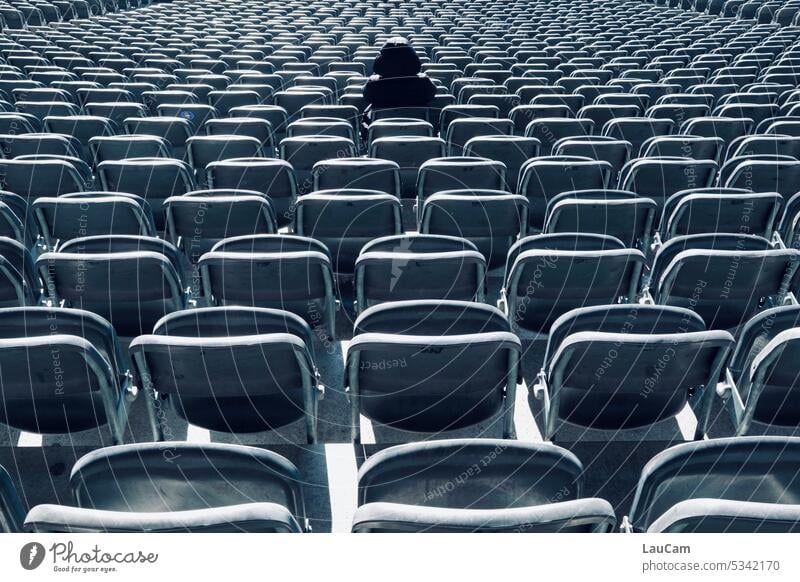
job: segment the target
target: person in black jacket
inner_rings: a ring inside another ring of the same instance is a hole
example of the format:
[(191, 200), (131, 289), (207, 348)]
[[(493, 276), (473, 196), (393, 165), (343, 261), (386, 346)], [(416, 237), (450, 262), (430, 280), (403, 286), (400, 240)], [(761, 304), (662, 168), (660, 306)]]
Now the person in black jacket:
[(371, 121), (374, 109), (409, 107), (427, 107), (435, 96), (436, 90), (430, 78), (420, 72), (421, 64), (419, 57), (404, 37), (393, 37), (386, 41), (373, 65), (373, 74), (364, 87), (364, 98), (367, 105), (363, 119), (364, 131)]

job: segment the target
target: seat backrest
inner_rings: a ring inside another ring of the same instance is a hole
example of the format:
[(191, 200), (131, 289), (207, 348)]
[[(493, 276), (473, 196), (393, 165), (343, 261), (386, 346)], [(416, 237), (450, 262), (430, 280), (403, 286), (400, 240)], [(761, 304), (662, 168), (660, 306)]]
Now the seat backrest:
[(656, 300), (665, 303), (691, 307), (703, 316), (710, 328), (728, 329), (738, 326), (759, 310), (768, 299), (780, 301), (793, 283), (800, 251), (785, 249), (759, 250), (752, 251), (691, 249), (680, 252), (663, 271), (657, 287)]
[(400, 201), (393, 195), (374, 190), (363, 190), (347, 188), (339, 190), (319, 190), (298, 199), (293, 232), (298, 235), (311, 237), (323, 243), (329, 249), (334, 265), (334, 271), (338, 273), (352, 273), (356, 259), (363, 246), (371, 240), (384, 236), (401, 234), (402, 230)]
[(717, 172), (718, 166), (713, 160), (699, 160), (683, 157), (653, 157), (633, 159), (624, 166), (619, 176), (619, 188), (635, 192), (641, 196), (645, 196), (654, 199), (661, 207), (668, 197), (679, 191), (692, 188), (702, 188), (711, 186)]
[[(101, 162), (97, 168), (102, 186), (105, 190), (136, 194), (147, 200), (153, 208), (160, 209), (167, 198), (185, 193), (194, 189), (194, 182), (191, 171), (185, 163), (172, 159), (150, 158), (133, 159)], [(157, 211), (154, 216), (158, 230), (163, 229), (165, 221), (163, 212)]]
[(297, 180), (293, 167), (289, 162), (282, 160), (255, 158), (238, 158), (209, 163), (207, 168), (209, 188), (245, 189), (258, 192), (268, 195), (279, 225), (284, 226), (291, 222), (294, 212), (294, 207), (297, 196)]
[(305, 514), (300, 473), (293, 464), (276, 453), (251, 447), (223, 444), (194, 444), (177, 442), (170, 446), (165, 456), (163, 446), (152, 443), (129, 445), (100, 449), (81, 457), (73, 468), (70, 483), (77, 505), (83, 507), (119, 511), (180, 511), (225, 506), (262, 501), (277, 503), (289, 509), (296, 518), (302, 520)]
[[(358, 502), (360, 506), (354, 521), (354, 531), (408, 531), (402, 523), (416, 522), (419, 531), (592, 531), (604, 518), (572, 521), (570, 513), (559, 516), (534, 515), (522, 509), (535, 507), (547, 513), (547, 508), (555, 499), (562, 508), (578, 502), (583, 492), (583, 470), (580, 461), (566, 450), (552, 445), (530, 444), (490, 439), (454, 439), (396, 446), (371, 456), (359, 471)], [(487, 464), (470, 482), (469, 487), (454, 489), (448, 485), (465, 466), (471, 466), (481, 458), (496, 460)], [(517, 520), (502, 518), (502, 511), (516, 510)], [(394, 519), (384, 508), (396, 508)], [(502, 490), (494, 486), (498, 482), (507, 483)], [(596, 531), (603, 531), (610, 525), (607, 521)]]
[(575, 232), (605, 234), (619, 239), (629, 246), (635, 248), (646, 249), (650, 239), (657, 208), (655, 201), (626, 191), (608, 190), (582, 190), (570, 192), (564, 192), (549, 200), (546, 213), (544, 231), (549, 233), (564, 232)]
[(355, 264), (355, 279), (356, 298), (359, 311), (379, 302), (412, 299), (427, 299), (482, 300), (484, 292), (485, 259), (471, 242), (455, 237), (421, 234), (388, 236), (376, 239), (364, 245)]
[[(677, 504), (690, 499), (725, 500), (747, 503), (789, 505), (798, 503), (798, 488), (800, 484), (796, 472), (800, 451), (800, 439), (788, 437), (738, 437), (713, 439), (677, 445), (655, 456), (643, 469), (629, 517), (635, 531), (645, 531), (660, 517)], [(773, 487), (773, 483), (780, 483), (781, 487)]]
[(166, 237), (177, 245), (180, 239), (182, 249), (189, 259), (194, 263), (217, 242), (223, 239), (235, 236), (276, 233), (278, 228), (273, 210), (268, 199), (259, 193), (243, 191), (233, 195), (226, 195), (224, 191), (218, 193), (212, 190), (204, 196), (202, 191), (168, 198), (164, 203), (164, 210), (166, 217)]
[(417, 194), (418, 214), (425, 199), (432, 194), (445, 190), (470, 188), (479, 189), (502, 189), (505, 178), (506, 168), (501, 162), (480, 158), (466, 157), (434, 158), (425, 162), (420, 167), (417, 182)]
[(314, 180), (314, 191), (336, 189), (363, 189), (384, 192), (399, 197), (401, 193), (400, 172), (400, 167), (395, 161), (370, 158), (354, 158), (341, 157), (334, 159), (329, 159), (317, 162), (312, 169)]
[(152, 215), (146, 202), (137, 195), (97, 192), (78, 195), (64, 195), (57, 197), (42, 197), (34, 201), (32, 209), (47, 247), (54, 251), (60, 242), (85, 236), (112, 234), (153, 236), (155, 231)]
[(62, 159), (24, 159), (4, 160), (0, 161), (0, 187), (33, 201), (40, 196), (57, 196), (69, 192), (84, 191), (87, 187), (86, 182), (74, 165)]
[[(283, 309), (299, 315), (316, 328), (323, 325), (333, 337), (333, 275), (330, 256), (323, 244), (305, 237), (277, 235), (260, 235), (234, 238), (221, 241), (199, 259), (199, 264), (201, 271), (204, 297), (214, 305), (240, 305)], [(242, 280), (249, 283), (243, 286)]]
[(529, 199), (529, 225), (536, 230), (543, 227), (547, 203), (550, 198), (562, 192), (589, 189), (602, 189), (608, 186), (612, 168), (608, 162), (595, 160), (578, 156), (545, 156), (531, 159), (522, 166), (518, 192)]
[[(51, 300), (97, 313), (112, 323), (121, 336), (134, 336), (150, 330), (157, 320), (167, 313), (184, 307), (184, 294), (179, 269), (180, 262), (178, 250), (165, 241), (149, 237), (113, 235), (74, 239), (63, 245), (60, 251), (43, 253), (37, 261), (38, 272), (46, 282), (46, 289)], [(131, 286), (128, 281), (139, 281), (137, 285)], [(76, 278), (81, 284), (73, 284)]]
[(505, 189), (511, 192), (516, 192), (521, 167), (529, 159), (539, 155), (541, 144), (537, 138), (507, 135), (490, 135), (474, 137), (468, 140), (464, 146), (464, 155), (492, 159), (503, 163), (506, 167), (506, 185)]
[[(557, 250), (539, 246), (538, 236), (532, 236), (518, 242), (509, 251), (504, 288), (509, 318), (518, 326), (539, 331), (547, 331), (554, 320), (571, 309), (585, 306), (611, 304), (623, 299), (631, 302), (636, 295), (636, 287), (645, 263), (644, 255), (638, 250), (611, 248), (607, 250)], [(575, 245), (595, 239), (597, 245), (621, 245), (621, 241), (600, 235), (538, 235), (555, 240), (562, 239), (563, 243)]]

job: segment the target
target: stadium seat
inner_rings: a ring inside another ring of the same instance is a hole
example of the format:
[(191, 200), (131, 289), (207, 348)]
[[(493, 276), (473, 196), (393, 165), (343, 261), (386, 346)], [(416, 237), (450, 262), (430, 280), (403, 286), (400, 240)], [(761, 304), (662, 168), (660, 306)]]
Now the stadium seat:
[(297, 235), (310, 237), (320, 241), (328, 248), (333, 264), (335, 274), (348, 275), (354, 272), (356, 260), (365, 244), (382, 237), (402, 234), (401, 206), (397, 197), (377, 190), (356, 189), (348, 187), (337, 190), (318, 190), (313, 193), (302, 196), (297, 201), (293, 231)]
[(603, 189), (608, 187), (612, 168), (610, 163), (579, 156), (544, 156), (528, 160), (521, 169), (518, 193), (529, 198), (529, 227), (535, 231), (541, 231), (544, 225), (546, 207), (549, 199), (562, 192), (589, 189)]
[(213, 246), (211, 251), (201, 256), (199, 262), (202, 277), (203, 295), (211, 305), (225, 306), (236, 305), (282, 309), (300, 316), (314, 328), (324, 330), (332, 339), (335, 335), (334, 328), (335, 305), (332, 266), (329, 250), (321, 242), (305, 237), (281, 235), (253, 235), (224, 239)]
[(766, 532), (779, 533), (796, 532), (800, 526), (795, 494), (798, 483), (795, 467), (800, 439), (773, 437), (739, 437), (717, 439), (683, 444), (667, 449), (652, 459), (642, 471), (630, 513), (623, 521), (625, 530), (637, 532), (665, 533), (692, 532), (708, 533), (739, 532), (743, 533)]
[(659, 229), (660, 240), (665, 241), (680, 235), (719, 233), (733, 233), (752, 234), (767, 238), (771, 238), (776, 229), (784, 204), (784, 198), (779, 193), (753, 193), (743, 189), (731, 188), (700, 188), (676, 192), (665, 201)]
[(334, 159), (325, 160), (315, 163), (312, 169), (314, 191), (337, 189), (356, 189), (380, 191), (400, 198), (401, 191), (400, 166), (395, 161), (373, 158), (360, 158), (338, 157)]
[(243, 190), (224, 190), (202, 190), (190, 192), (180, 196), (173, 196), (164, 201), (164, 210), (166, 223), (165, 232), (166, 239), (182, 250), (191, 263), (195, 263), (218, 242), (222, 239), (239, 236), (277, 233), (278, 228), (274, 212), (267, 197), (258, 192)]
[(416, 187), (417, 198), (416, 205), (418, 219), (421, 214), (423, 204), (430, 195), (446, 190), (459, 189), (504, 189), (506, 170), (504, 163), (487, 159), (471, 157), (447, 157), (430, 159), (422, 164), (419, 168)]
[(494, 268), (504, 264), (508, 250), (515, 241), (526, 234), (528, 201), (525, 197), (499, 190), (445, 190), (428, 197), (423, 206), (420, 227), (420, 233), (464, 238), (472, 243), (486, 259), (488, 268)]
[(511, 332), (505, 317), (496, 309), (490, 306), (460, 301), (403, 301), (374, 306), (364, 311), (355, 322), (354, 338), (347, 347), (346, 382), (350, 394), (353, 441), (360, 440), (360, 414), (380, 424), (407, 431), (436, 432), (470, 426), (503, 413), (503, 436), (510, 436), (512, 428), (514, 399), (519, 371), (520, 340)]
[[(19, 430), (48, 434), (71, 433), (93, 428), (107, 426), (110, 432), (110, 443), (118, 444), (123, 441), (129, 406), (136, 396), (125, 373), (125, 362), (113, 327), (99, 315), (76, 309), (39, 307), (0, 308), (0, 318), (2, 333), (0, 356), (4, 377), (3, 385), (4, 397), (0, 411), (0, 422)], [(58, 363), (61, 370), (58, 387), (46, 379), (53, 364), (53, 353), (59, 353)]]
[[(569, 451), (553, 445), (491, 439), (453, 439), (395, 446), (372, 455), (358, 471), (358, 508), (353, 519), (352, 531), (357, 533), (380, 532), (507, 532), (511, 533), (594, 532), (611, 531), (616, 522), (612, 507), (605, 500), (583, 497), (584, 470), (579, 460)], [(467, 492), (447, 485), (458, 479), (464, 468), (476, 467)], [(492, 462), (499, 457), (504, 458), (502, 463)]]
[(462, 238), (427, 234), (389, 236), (374, 239), (363, 246), (355, 262), (355, 294), (356, 310), (362, 311), (371, 306), (384, 302), (418, 299), (447, 299), (469, 301), (483, 301), (485, 296), (485, 282), (486, 260), (471, 242)]
[(118, 235), (132, 235), (155, 236), (155, 227), (149, 205), (141, 197), (131, 194), (111, 192), (86, 192), (64, 194), (57, 197), (44, 197), (36, 199), (31, 206), (46, 248), (52, 251), (56, 250), (64, 242), (85, 236)]
[(797, 375), (794, 352), (797, 341), (796, 337), (800, 323), (798, 305), (788, 305), (765, 310), (749, 320), (743, 325), (729, 363), (725, 381), (718, 387), (735, 424), (737, 436), (747, 434), (753, 422), (773, 426), (796, 427), (798, 423), (798, 412), (794, 402), (793, 393)]
[[(442, 139), (435, 137), (408, 135), (385, 136), (381, 133), (374, 134), (382, 136), (371, 140), (369, 153), (372, 158), (382, 159), (394, 162), (400, 167), (401, 195), (405, 197), (415, 197), (418, 174), (422, 165), (431, 160), (445, 157), (446, 145)], [(380, 122), (373, 122), (373, 126)]]
[[(154, 401), (149, 408), (152, 427), (160, 427), (155, 413), (159, 405), (166, 404), (193, 425), (218, 431), (243, 433), (275, 429), (304, 417), (308, 443), (317, 442), (316, 406), (319, 376), (311, 353), (311, 329), (299, 316), (277, 310), (237, 307), (213, 307), (169, 314), (156, 324), (151, 334), (136, 337), (130, 345), (131, 358), (139, 382)], [(159, 430), (155, 437), (161, 441), (165, 435)]]
[(195, 444), (172, 442), (167, 445), (160, 443), (133, 444), (99, 449), (80, 458), (73, 468), (70, 481), (75, 507), (45, 505), (36, 507), (26, 516), (25, 531), (52, 532), (139, 532), (144, 531), (167, 532), (300, 532), (308, 530), (299, 471), (291, 462), (276, 453), (251, 447), (225, 444)]
[(190, 168), (184, 163), (175, 159), (153, 158), (138, 158), (103, 162), (96, 167), (103, 190), (139, 195), (147, 201), (155, 211), (154, 216), (158, 230), (163, 230), (165, 222), (164, 214), (160, 209), (167, 198), (194, 190), (194, 181)]
[(724, 331), (707, 331), (701, 318), (685, 309), (650, 305), (612, 305), (576, 309), (565, 314), (553, 323), (543, 366), (534, 393), (544, 411), (546, 440), (555, 437), (561, 422), (582, 427), (617, 431), (651, 425), (677, 415), (690, 402), (696, 406), (699, 418), (696, 437), (702, 437), (705, 431), (716, 382), (733, 342), (732, 336)]
[(620, 240), (627, 246), (648, 252), (653, 229), (657, 206), (654, 200), (624, 190), (579, 190), (563, 192), (549, 200), (545, 220), (544, 233), (593, 233), (611, 236)]
[(627, 248), (617, 239), (604, 235), (567, 233), (528, 236), (515, 243), (509, 250), (499, 305), (515, 328), (546, 332), (554, 321), (569, 310), (585, 306), (610, 304), (622, 299), (629, 302), (635, 302), (639, 277), (645, 265), (645, 257), (640, 251)]
[(782, 301), (787, 292), (795, 288), (794, 276), (797, 266), (798, 250), (773, 248), (767, 240), (753, 235), (716, 233), (674, 237), (658, 249), (649, 278), (649, 290), (658, 304), (688, 307), (700, 314), (710, 329), (732, 329), (743, 323), (768, 303)]
[(78, 237), (62, 244), (57, 252), (46, 252), (37, 259), (37, 268), (44, 281), (49, 300), (54, 305), (61, 304), (97, 313), (112, 323), (119, 336), (132, 337), (150, 331), (157, 320), (166, 314), (184, 308), (185, 297), (180, 274), (181, 270), (178, 250), (168, 242), (152, 237), (117, 235)]

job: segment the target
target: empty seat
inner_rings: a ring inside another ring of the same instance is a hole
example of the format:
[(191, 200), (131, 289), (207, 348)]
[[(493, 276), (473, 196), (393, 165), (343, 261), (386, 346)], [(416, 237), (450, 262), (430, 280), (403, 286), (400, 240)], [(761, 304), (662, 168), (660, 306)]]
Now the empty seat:
[(81, 153), (81, 144), (75, 139), (70, 136), (45, 133), (29, 133), (18, 135), (0, 135), (0, 147), (5, 158), (13, 158), (24, 155), (38, 154), (79, 157)]
[(26, 518), (25, 530), (48, 532), (142, 532), (301, 532), (307, 529), (300, 473), (294, 464), (276, 453), (252, 447), (226, 444), (195, 444), (171, 442), (167, 448), (163, 443), (132, 444), (94, 451), (80, 458), (73, 468), (70, 483), (75, 507), (45, 505), (35, 507)]
[(318, 374), (311, 353), (312, 330), (299, 316), (277, 310), (235, 307), (215, 307), (170, 314), (156, 324), (151, 335), (138, 336), (129, 347), (138, 379), (147, 379), (148, 396), (155, 399), (151, 407), (151, 426), (160, 427), (156, 412), (160, 401), (193, 425), (224, 432), (252, 432), (274, 429), (304, 418), (308, 443), (315, 443), (317, 436), (316, 402)]
[[(582, 464), (571, 452), (553, 445), (489, 439), (453, 439), (400, 445), (372, 455), (360, 468), (358, 479), (358, 508), (353, 519), (352, 530), (357, 533), (376, 532), (533, 532), (605, 532), (611, 530), (616, 522), (612, 508), (604, 499), (584, 498), (584, 473)], [(448, 485), (459, 479), (464, 467), (480, 467), (470, 479), (468, 491)], [(491, 462), (502, 456), (503, 463)]]
[(355, 265), (355, 297), (357, 310), (362, 311), (368, 307), (382, 302), (412, 299), (446, 299), (483, 301), (485, 291), (486, 260), (472, 243), (462, 238), (436, 235), (400, 235), (378, 238), (363, 246)]
[(387, 136), (377, 138), (371, 141), (369, 152), (370, 157), (394, 162), (399, 166), (401, 186), (401, 196), (406, 197), (415, 197), (417, 178), (421, 166), (429, 160), (445, 157), (446, 143), (438, 137), (416, 136)]
[(119, 335), (129, 337), (148, 332), (163, 315), (184, 308), (185, 298), (180, 275), (179, 253), (174, 246), (167, 242), (156, 238), (139, 236), (111, 235), (85, 237), (69, 240), (56, 252), (43, 253), (37, 260), (37, 268), (44, 281), (50, 302), (95, 312), (111, 322)]
[(788, 199), (796, 193), (798, 181), (800, 177), (800, 161), (781, 155), (771, 155), (763, 154), (728, 159), (720, 172), (720, 186), (731, 188), (745, 188), (756, 191), (769, 192), (776, 192)]
[(222, 119), (212, 119), (207, 121), (204, 127), (208, 135), (213, 136), (223, 136), (227, 135), (244, 136), (256, 139), (261, 145), (264, 154), (272, 154), (274, 145), (272, 125), (267, 120), (244, 117), (230, 117)]
[(493, 268), (504, 263), (508, 250), (518, 237), (526, 234), (527, 222), (528, 200), (523, 196), (497, 190), (471, 190), (448, 190), (439, 192), (427, 198), (423, 205), (420, 227), (420, 233), (459, 237), (469, 240), (486, 259), (488, 267)]
[(792, 428), (798, 426), (799, 414), (794, 393), (798, 374), (796, 362), (797, 337), (800, 332), (800, 308), (796, 305), (788, 305), (765, 310), (746, 322), (743, 326), (728, 366), (728, 371), (724, 383), (720, 384), (719, 390), (735, 423), (737, 436), (747, 434), (753, 423)]
[(634, 302), (639, 277), (645, 265), (645, 257), (640, 251), (627, 248), (617, 239), (605, 235), (568, 233), (530, 236), (522, 239), (512, 246), (508, 254), (500, 305), (516, 328), (547, 332), (552, 322), (567, 311), (580, 307), (615, 303), (621, 300)]
[(624, 165), (630, 158), (632, 146), (630, 142), (606, 136), (575, 136), (562, 138), (554, 143), (552, 153), (556, 156), (579, 156), (607, 162), (611, 165), (610, 183), (616, 183), (617, 175)]
[(400, 201), (394, 196), (381, 191), (347, 188), (338, 190), (321, 190), (302, 196), (298, 199), (293, 230), (297, 235), (311, 237), (320, 241), (329, 249), (335, 274), (353, 274), (356, 260), (363, 246), (371, 240), (390, 235), (402, 234), (401, 209)]
[(697, 160), (685, 157), (654, 157), (633, 159), (624, 166), (619, 176), (619, 189), (628, 190), (653, 199), (662, 207), (667, 198), (678, 191), (694, 188), (702, 188), (711, 186), (717, 171), (717, 164), (712, 160)]
[(677, 416), (689, 402), (696, 405), (699, 417), (697, 435), (704, 435), (710, 409), (710, 398), (701, 389), (713, 390), (734, 339), (726, 331), (707, 331), (701, 318), (686, 309), (646, 305), (586, 307), (569, 312), (553, 322), (544, 363), (534, 393), (541, 403), (545, 417), (545, 439), (553, 438), (562, 422), (581, 427), (617, 431), (650, 425)]
[(677, 236), (663, 245), (657, 253), (650, 276), (650, 288), (657, 303), (691, 308), (702, 316), (710, 329), (728, 329), (736, 327), (751, 317), (769, 301), (780, 302), (788, 291), (794, 288), (793, 279), (800, 251), (772, 248), (766, 240), (752, 235), (730, 234)]
[(121, 135), (117, 136), (96, 137), (90, 138), (89, 145), (92, 151), (95, 165), (105, 161), (111, 161), (134, 158), (156, 158), (160, 157), (167, 158), (171, 154), (168, 143), (163, 139), (155, 136), (137, 135)]
[(521, 168), (528, 159), (538, 156), (541, 144), (536, 138), (528, 137), (507, 135), (489, 136), (474, 137), (467, 141), (464, 147), (464, 155), (484, 158), (502, 162), (506, 167), (505, 191), (516, 192)]
[(316, 163), (312, 169), (314, 183), (313, 191), (335, 189), (356, 189), (380, 191), (399, 197), (401, 193), (400, 168), (395, 161), (370, 158), (357, 158), (339, 157), (335, 159), (324, 160)]
[(505, 182), (506, 169), (503, 163), (487, 159), (470, 157), (449, 157), (431, 159), (423, 163), (420, 167), (417, 179), (416, 191), (417, 197), (417, 215), (420, 216), (425, 199), (436, 192), (455, 189), (502, 189)]
[[(97, 315), (77, 309), (37, 307), (0, 309), (0, 327), (2, 331), (0, 363), (4, 372), (3, 397), (0, 407), (0, 421), (19, 430), (48, 434), (69, 433), (107, 426), (111, 434), (109, 442), (116, 444), (122, 443), (127, 421), (128, 407), (135, 396), (135, 391), (131, 391), (125, 373), (124, 362), (114, 330), (109, 323)], [(55, 362), (60, 370), (55, 383), (52, 370)]]
[(204, 296), (211, 305), (227, 306), (236, 305), (282, 309), (298, 315), (310, 324), (316, 333), (325, 332), (330, 339), (334, 337), (334, 319), (336, 306), (333, 291), (333, 275), (330, 256), (327, 247), (318, 241), (306, 237), (279, 235), (255, 235), (228, 238), (221, 241), (199, 259)]
[(44, 244), (48, 250), (55, 250), (63, 242), (79, 237), (109, 234), (155, 236), (155, 229), (149, 205), (141, 197), (132, 194), (108, 192), (86, 192), (66, 194), (56, 197), (42, 197), (35, 200), (32, 206)]
[(778, 221), (784, 205), (783, 197), (779, 194), (766, 192), (753, 193), (743, 189), (731, 188), (700, 188), (676, 192), (666, 200), (659, 228), (659, 234), (662, 241), (681, 235), (711, 233), (715, 232), (753, 234), (767, 238), (771, 238), (778, 225)]
[(608, 186), (612, 169), (609, 163), (579, 156), (545, 156), (530, 159), (522, 166), (518, 193), (527, 197), (529, 201), (529, 226), (536, 231), (543, 228), (547, 203), (550, 198), (562, 192), (589, 189), (603, 189)]
[(514, 399), (519, 372), (520, 341), (509, 329), (508, 323), (498, 310), (490, 306), (458, 301), (403, 301), (373, 307), (363, 312), (355, 322), (354, 338), (347, 349), (347, 383), (350, 393), (353, 440), (359, 442), (359, 416), (363, 415), (373, 421), (402, 430), (422, 432), (436, 432), (470, 426), (502, 413), (503, 436), (511, 435)]
[(481, 118), (471, 118), (455, 119), (448, 125), (446, 136), (450, 156), (459, 156), (464, 155), (464, 147), (467, 142), (474, 137), (494, 135), (511, 135), (513, 132), (513, 125), (511, 121), (507, 119)]
[(642, 145), (639, 157), (684, 157), (699, 160), (711, 160), (718, 163), (724, 150), (725, 142), (719, 137), (707, 137), (688, 135), (677, 135), (673, 136), (659, 136), (648, 139)]
[(0, 307), (14, 307), (30, 305), (37, 305), (42, 295), (43, 285), (35, 269), (31, 253), (22, 242), (10, 238), (0, 237)]
[(397, 118), (387, 118), (374, 121), (369, 125), (368, 132), (368, 143), (372, 144), (375, 140), (388, 137), (408, 136), (433, 137), (433, 126), (426, 121), (413, 119)]
[(17, 194), (0, 190), (0, 236), (13, 239), (32, 249), (36, 243), (38, 232), (33, 216), (29, 209), (27, 201)]
[(626, 528), (632, 531), (659, 533), (682, 532), (717, 533), (739, 532), (743, 533), (764, 532), (780, 533), (795, 532), (800, 528), (800, 516), (797, 512), (797, 472), (799, 439), (780, 437), (739, 437), (735, 438), (721, 438), (674, 446), (655, 456), (643, 469), (630, 513), (626, 520)]
[(186, 193), (194, 189), (194, 181), (189, 167), (184, 163), (175, 159), (152, 158), (139, 158), (122, 160), (101, 162), (97, 168), (101, 184), (104, 190), (134, 194), (138, 195), (147, 200), (155, 211), (154, 216), (157, 229), (162, 230), (165, 224), (164, 215), (160, 210), (165, 200), (169, 197)]
[(45, 159), (26, 159), (0, 160), (0, 173), (2, 173), (2, 189), (7, 190), (31, 201), (41, 196), (57, 196), (61, 194), (86, 190), (88, 184), (75, 165), (63, 159), (47, 158)]
[(541, 144), (541, 155), (550, 155), (555, 144), (564, 138), (573, 137), (588, 136), (594, 134), (596, 129), (593, 121), (589, 119), (553, 118), (539, 118), (532, 121), (525, 127), (524, 135), (539, 140)]
[(259, 192), (267, 195), (274, 211), (279, 226), (285, 226), (292, 221), (297, 195), (297, 183), (295, 173), (291, 164), (282, 160), (255, 158), (240, 158), (211, 162), (207, 167), (207, 180), (209, 188), (222, 189), (239, 189)]
[(355, 143), (348, 139), (331, 136), (308, 136), (306, 137), (291, 137), (281, 140), (279, 147), (281, 159), (289, 162), (294, 169), (297, 180), (297, 187), (298, 193), (302, 194), (312, 191), (314, 179), (312, 172), (313, 167), (317, 162), (345, 157), (356, 157)]
[(166, 219), (165, 237), (183, 251), (192, 263), (196, 263), (203, 254), (209, 251), (218, 242), (223, 239), (238, 236), (276, 233), (278, 228), (274, 212), (267, 197), (258, 192), (245, 190), (223, 190), (193, 191), (180, 196), (173, 196), (164, 201), (164, 211)]
[(657, 119), (649, 117), (642, 118), (623, 118), (610, 120), (602, 129), (602, 135), (631, 142), (631, 157), (638, 157), (641, 146), (646, 140), (656, 136), (670, 135), (676, 127), (675, 122), (671, 119)]
[(183, 159), (186, 151), (186, 142), (194, 133), (194, 129), (188, 120), (180, 117), (144, 117), (138, 118), (134, 117), (124, 120), (124, 127), (127, 133), (134, 135), (146, 135), (160, 138), (170, 145), (172, 155), (178, 159)]
[(566, 233), (573, 232), (602, 234), (611, 236), (620, 240), (627, 246), (647, 252), (652, 234), (657, 208), (655, 201), (628, 191), (616, 190), (580, 190), (563, 192), (550, 199), (547, 206), (544, 229), (544, 233)]

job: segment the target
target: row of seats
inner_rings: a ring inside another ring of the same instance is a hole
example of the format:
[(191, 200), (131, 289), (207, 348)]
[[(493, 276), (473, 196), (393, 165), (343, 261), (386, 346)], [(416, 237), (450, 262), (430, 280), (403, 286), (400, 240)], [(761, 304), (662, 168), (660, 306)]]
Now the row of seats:
[[(295, 314), (270, 308), (216, 307), (175, 312), (161, 319), (150, 334), (136, 337), (125, 355), (111, 325), (99, 316), (76, 309), (31, 307), (0, 309), (3, 336), (0, 365), (4, 371), (2, 421), (16, 429), (37, 433), (69, 433), (107, 425), (113, 443), (125, 440), (128, 410), (140, 391), (145, 399), (154, 441), (165, 439), (159, 416), (165, 406), (196, 427), (231, 433), (269, 431), (303, 419), (308, 442), (317, 442), (317, 401), (324, 396), (311, 327)], [(685, 308), (648, 305), (615, 305), (576, 309), (557, 319), (551, 330), (542, 367), (531, 392), (543, 414), (544, 438), (552, 441), (563, 422), (588, 429), (623, 431), (675, 418), (690, 404), (698, 420), (695, 438), (703, 438), (718, 394), (731, 414), (737, 434), (745, 435), (753, 423), (793, 428), (800, 420), (796, 391), (797, 353), (800, 348), (800, 307), (793, 305), (768, 309), (747, 322), (736, 338), (726, 331), (709, 330), (699, 315)], [(516, 391), (522, 382), (521, 343), (505, 316), (492, 306), (460, 301), (402, 301), (370, 307), (358, 317), (344, 360), (344, 381), (350, 400), (350, 425), (354, 442), (360, 439), (360, 417), (400, 430), (431, 433), (476, 426), (499, 416), (504, 436), (513, 438)], [(54, 393), (50, 379), (54, 352), (58, 352), (58, 390)]]
[[(487, 260), (476, 245), (464, 238), (427, 234), (391, 234), (399, 231), (399, 205), (385, 194), (369, 193), (345, 198), (343, 206), (327, 205), (330, 194), (313, 194), (298, 214), (313, 225), (315, 237), (279, 234), (242, 235), (217, 241), (197, 237), (184, 242), (187, 251), (203, 252), (185, 276), (180, 251), (169, 242), (150, 236), (126, 235), (90, 236), (72, 239), (35, 260), (22, 244), (0, 236), (0, 279), (5, 307), (42, 304), (87, 309), (109, 320), (120, 335), (127, 337), (150, 332), (161, 317), (188, 307), (234, 305), (286, 309), (335, 338), (334, 321), (340, 298), (348, 297), (349, 286), (335, 279), (334, 273), (351, 274), (355, 313), (385, 302), (431, 299), (487, 302)], [(659, 248), (651, 264), (642, 252), (609, 235), (566, 233), (531, 235), (515, 242), (506, 235), (495, 244), (508, 247), (498, 305), (517, 331), (549, 332), (554, 321), (569, 310), (593, 305), (649, 303), (687, 307), (701, 315), (710, 329), (736, 329), (766, 307), (795, 302), (799, 251), (774, 244), (761, 236), (723, 233), (677, 236)], [(222, 199), (222, 210), (252, 212), (241, 223), (270, 230), (274, 222), (257, 195), (246, 204)], [(208, 201), (198, 197), (174, 203), (172, 219), (192, 220)], [(346, 221), (318, 226), (320, 219), (337, 214), (360, 212), (372, 219), (360, 229)], [(490, 236), (482, 241), (490, 248), (496, 240)], [(202, 233), (215, 234), (213, 222)]]
[[(281, 141), (286, 160), (258, 157), (260, 146), (247, 138), (237, 141), (215, 136), (190, 139), (189, 147), (202, 169), (200, 180), (190, 165), (175, 159), (153, 157), (162, 144), (148, 137), (131, 143), (148, 148), (132, 158), (104, 160), (97, 165), (96, 174), (78, 158), (33, 152), (0, 162), (2, 188), (31, 201), (77, 192), (109, 191), (140, 196), (151, 204), (159, 231), (164, 229), (163, 203), (168, 197), (182, 195), (201, 187), (251, 190), (269, 198), (285, 226), (291, 219), (296, 195), (335, 189), (368, 189), (400, 197), (415, 197), (418, 214), (431, 196), (449, 190), (496, 190), (525, 197), (529, 205), (528, 224), (535, 232), (544, 228), (547, 203), (565, 191), (619, 189), (656, 202), (660, 213), (671, 196), (683, 191), (714, 187), (728, 190), (779, 194), (796, 214), (795, 184), (800, 176), (800, 161), (787, 154), (799, 149), (800, 139), (752, 135), (734, 144), (735, 154), (720, 166), (712, 159), (695, 159), (679, 154), (687, 148), (706, 149), (704, 154), (714, 158), (719, 138), (667, 137), (647, 141), (648, 156), (627, 160), (629, 146), (616, 140), (602, 141), (571, 136), (560, 141), (556, 156), (538, 156), (540, 143), (535, 138), (476, 137), (466, 142), (467, 153), (480, 155), (440, 157), (445, 145), (438, 137), (394, 137), (377, 139), (372, 147), (381, 158), (355, 158), (351, 140), (333, 137), (291, 137)], [(129, 148), (124, 142), (104, 143), (98, 147)], [(218, 159), (223, 151), (229, 151), (230, 158)], [(16, 144), (25, 135), (12, 138)]]
[[(6, 472), (0, 466), (0, 531), (55, 532), (299, 532), (310, 531), (300, 470), (286, 458), (267, 450), (235, 445), (193, 445), (169, 442), (158, 445), (125, 445), (98, 449), (77, 460), (70, 477), (73, 505), (38, 505), (26, 513)], [(373, 454), (358, 471), (358, 506), (353, 517), (352, 532), (512, 532), (516, 533), (609, 532), (618, 524), (613, 508), (603, 499), (586, 497), (585, 468), (575, 455), (559, 446), (490, 439), (462, 439), (395, 446)], [(643, 469), (630, 513), (621, 519), (621, 531), (657, 533), (796, 532), (799, 521), (797, 472), (800, 438), (748, 437), (681, 444), (657, 454)]]

